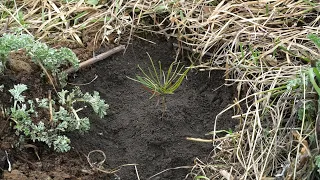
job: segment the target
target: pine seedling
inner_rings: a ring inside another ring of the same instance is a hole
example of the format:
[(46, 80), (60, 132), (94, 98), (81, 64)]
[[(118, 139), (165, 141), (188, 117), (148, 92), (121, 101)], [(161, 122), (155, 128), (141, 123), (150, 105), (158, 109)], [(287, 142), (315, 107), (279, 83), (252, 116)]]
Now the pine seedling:
[(147, 70), (142, 69), (138, 64), (138, 67), (142, 73), (142, 76), (136, 74), (136, 78), (132, 78), (128, 77), (130, 79), (141, 84), (150, 91), (152, 92), (152, 97), (151, 95), (150, 99), (157, 95), (161, 96), (162, 95), (174, 94), (175, 91), (179, 88), (187, 74), (192, 67), (192, 66), (184, 70), (185, 66), (179, 66), (179, 63), (175, 65), (175, 62), (171, 63), (171, 64), (167, 72), (165, 72), (162, 68), (161, 62), (159, 60), (158, 65), (159, 65), (158, 69), (156, 68), (154, 63), (152, 59), (149, 54), (148, 55), (151, 63), (151, 67), (152, 68), (148, 67)]

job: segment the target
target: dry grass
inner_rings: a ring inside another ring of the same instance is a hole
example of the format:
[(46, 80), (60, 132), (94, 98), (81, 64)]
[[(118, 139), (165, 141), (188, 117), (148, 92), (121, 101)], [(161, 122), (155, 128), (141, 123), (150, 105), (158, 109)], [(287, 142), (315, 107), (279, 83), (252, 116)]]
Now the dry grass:
[[(190, 58), (199, 70), (226, 69), (226, 85), (237, 85), (238, 94), (233, 105), (226, 109), (234, 109), (236, 115), (232, 118), (239, 119), (239, 125), (235, 132), (222, 139), (218, 136), (216, 128), (212, 134), (213, 149), (209, 162), (195, 161), (195, 165), (189, 175), (193, 177), (206, 177), (210, 179), (274, 179), (278, 177), (289, 179), (307, 179), (315, 168), (314, 157), (319, 153), (315, 119), (310, 120), (304, 112), (302, 120), (298, 120), (298, 109), (307, 110), (307, 102), (313, 101), (317, 104), (317, 96), (305, 82), (299, 89), (287, 89), (288, 82), (298, 77), (307, 78), (303, 72), (310, 67), (310, 60), (320, 59), (320, 50), (306, 38), (308, 34), (320, 34), (320, 3), (316, 0), (266, 0), (262, 1), (220, 0), (204, 0), (194, 1), (188, 0), (174, 1), (164, 0), (160, 1), (118, 0), (93, 7), (88, 5), (82, 0), (67, 4), (57, 0), (32, 1), (28, 0), (18, 0), (13, 3), (0, 3), (1, 15), (0, 31), (4, 31), (8, 28), (19, 27), (45, 41), (59, 41), (63, 40), (76, 41), (82, 45), (86, 34), (95, 33), (95, 44), (112, 41), (118, 43), (123, 36), (133, 37), (135, 32), (151, 32), (178, 39), (181, 54), (188, 48)], [(216, 118), (223, 115), (223, 111)]]

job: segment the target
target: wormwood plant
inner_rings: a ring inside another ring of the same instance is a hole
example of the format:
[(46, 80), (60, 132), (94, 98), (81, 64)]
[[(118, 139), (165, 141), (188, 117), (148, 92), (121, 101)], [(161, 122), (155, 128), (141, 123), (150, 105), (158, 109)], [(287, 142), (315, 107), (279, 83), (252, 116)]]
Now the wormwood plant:
[(151, 67), (152, 68), (148, 67), (147, 70), (142, 69), (138, 64), (138, 67), (142, 73), (142, 76), (136, 74), (136, 78), (132, 78), (128, 77), (130, 79), (143, 85), (143, 87), (147, 89), (148, 91), (152, 92), (152, 94), (150, 98), (151, 99), (155, 96), (162, 97), (164, 108), (164, 112), (166, 108), (165, 103), (165, 95), (172, 94), (178, 89), (192, 66), (184, 70), (185, 66), (180, 66), (174, 62), (170, 65), (166, 73), (162, 68), (161, 62), (159, 60), (158, 65), (158, 70), (156, 67), (152, 59), (148, 53), (147, 53), (150, 61), (151, 63)]
[[(90, 123), (88, 117), (81, 118), (77, 113), (83, 109), (75, 109), (74, 106), (77, 103), (82, 102), (90, 104), (96, 114), (97, 114), (102, 118), (106, 115), (106, 111), (109, 106), (104, 101), (100, 99), (99, 92), (94, 92), (92, 96), (88, 93), (83, 94), (78, 87), (71, 91), (63, 90), (58, 93), (59, 97), (58, 101), (46, 98), (31, 100), (26, 100), (23, 94), (27, 89), (27, 86), (23, 84), (14, 85), (14, 88), (9, 90), (14, 100), (13, 105), (8, 112), (12, 120), (15, 122), (14, 129), (16, 129), (16, 134), (19, 135), (21, 140), (29, 139), (34, 142), (37, 141), (46, 143), (49, 147), (53, 146), (54, 150), (58, 152), (65, 152), (70, 150), (70, 139), (64, 135), (65, 132), (78, 131), (81, 133), (88, 131), (90, 127)], [(46, 113), (46, 116), (42, 115)]]
[(20, 49), (25, 49), (27, 54), (31, 57), (31, 59), (35, 64), (39, 65), (47, 76), (51, 76), (47, 78), (52, 78), (56, 77), (62, 87), (66, 86), (66, 81), (67, 75), (62, 69), (62, 67), (71, 65), (75, 68), (79, 68), (79, 61), (75, 54), (69, 49), (63, 47), (58, 49), (54, 49), (49, 47), (44, 43), (37, 41), (30, 35), (19, 33), (21, 34), (3, 34), (0, 38), (0, 74), (4, 72), (6, 63), (8, 61), (8, 57), (10, 52), (19, 50)]
[[(22, 141), (29, 140), (43, 142), (58, 152), (65, 152), (70, 150), (70, 140), (65, 134), (66, 132), (77, 131), (81, 133), (88, 131), (90, 127), (90, 120), (86, 117), (81, 117), (77, 114), (84, 108), (75, 109), (75, 105), (81, 103), (90, 104), (93, 110), (100, 118), (104, 117), (109, 106), (100, 98), (99, 93), (95, 91), (91, 94), (87, 93), (83, 94), (77, 86), (71, 91), (61, 89), (60, 93), (55, 89), (56, 94), (51, 99), (51, 95), (47, 98), (42, 98), (28, 99), (22, 94), (27, 90), (27, 86), (23, 84), (17, 84), (9, 91), (13, 98), (13, 105), (7, 110), (5, 110), (6, 115), (13, 121), (13, 126)], [(43, 74), (47, 76), (51, 84), (63, 87), (66, 85), (67, 74), (63, 72), (63, 68), (71, 65), (75, 68), (79, 67), (79, 61), (75, 54), (70, 49), (66, 48), (52, 49), (45, 44), (35, 40), (32, 36), (24, 34), (4, 34), (0, 39), (0, 74), (4, 73), (10, 52), (24, 49), (34, 63), (42, 68)], [(0, 86), (1, 91), (4, 86)]]

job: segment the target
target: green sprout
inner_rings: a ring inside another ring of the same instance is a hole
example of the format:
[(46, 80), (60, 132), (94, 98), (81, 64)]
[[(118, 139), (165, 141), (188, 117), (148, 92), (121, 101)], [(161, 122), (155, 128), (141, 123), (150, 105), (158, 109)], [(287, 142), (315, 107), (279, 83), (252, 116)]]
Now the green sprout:
[[(309, 70), (309, 75), (310, 81), (314, 88), (320, 97), (320, 89), (316, 81), (317, 80), (319, 83), (320, 79), (320, 64), (319, 60), (316, 60), (315, 63), (312, 63), (312, 67)], [(316, 36), (318, 35), (311, 34), (307, 36), (319, 49), (320, 47), (320, 37)], [(315, 78), (316, 76), (316, 79)]]
[(149, 90), (153, 93), (150, 99), (157, 95), (161, 95), (174, 94), (175, 91), (179, 88), (187, 74), (192, 67), (192, 66), (184, 70), (184, 66), (179, 66), (179, 62), (177, 65), (174, 61), (171, 65), (166, 73), (162, 68), (161, 62), (160, 61), (158, 62), (159, 66), (157, 71), (157, 69), (153, 61), (149, 54), (148, 55), (151, 62), (152, 68), (148, 67), (147, 70), (142, 69), (138, 64), (138, 67), (144, 76), (142, 76), (136, 75), (136, 79), (128, 77), (128, 78), (132, 80), (140, 83)]
[(166, 108), (165, 99), (165, 95), (172, 94), (179, 88), (187, 74), (192, 67), (192, 65), (184, 71), (185, 66), (179, 66), (179, 63), (174, 63), (176, 62), (171, 63), (166, 73), (162, 68), (161, 62), (159, 60), (158, 65), (158, 70), (156, 67), (152, 59), (148, 53), (147, 53), (151, 62), (152, 68), (148, 67), (147, 70), (142, 69), (138, 64), (138, 67), (144, 76), (136, 75), (136, 79), (128, 77), (126, 77), (130, 79), (143, 85), (143, 87), (147, 89), (148, 91), (152, 92), (152, 96), (148, 99), (152, 99), (155, 95), (156, 96), (158, 97), (158, 101), (157, 105), (159, 104), (160, 96), (162, 96), (163, 111), (162, 116), (163, 118)]

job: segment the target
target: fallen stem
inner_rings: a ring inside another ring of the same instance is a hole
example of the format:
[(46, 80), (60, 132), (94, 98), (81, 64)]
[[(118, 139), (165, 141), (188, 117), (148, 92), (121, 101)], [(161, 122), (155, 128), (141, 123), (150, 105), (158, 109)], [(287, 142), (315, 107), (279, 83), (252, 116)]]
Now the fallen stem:
[(182, 167), (169, 168), (162, 171), (154, 175), (153, 175), (146, 180), (150, 180), (159, 175), (165, 172), (172, 170), (185, 169), (190, 169), (194, 167), (192, 166), (180, 166)]
[(194, 141), (199, 142), (201, 142), (210, 143), (214, 141), (211, 139), (207, 139), (195, 138), (187, 137), (186, 140)]
[(53, 121), (53, 111), (51, 97), (51, 92), (49, 89), (48, 95), (49, 93), (48, 97), (49, 103), (49, 111), (50, 117), (49, 122), (52, 123)]
[(113, 54), (114, 54), (121, 51), (125, 49), (125, 47), (124, 45), (120, 45), (120, 46), (114, 48), (108, 51), (98, 55), (99, 56), (96, 56), (85, 61), (80, 63), (78, 69), (73, 67), (71, 67), (64, 71), (67, 75), (68, 74), (78, 71), (80, 69), (95, 63), (104, 59), (105, 59)]
[(36, 60), (39, 65), (44, 72), (48, 78), (49, 82), (53, 87), (53, 88), (57, 94), (56, 86), (56, 83), (54, 82), (56, 82), (52, 77), (47, 70), (39, 60)]
[(186, 137), (186, 140), (198, 142), (210, 143), (216, 141), (220, 141), (231, 138), (231, 137), (235, 137), (236, 135), (233, 136), (232, 134), (231, 136), (227, 136), (219, 138), (211, 139), (194, 138), (190, 137)]

